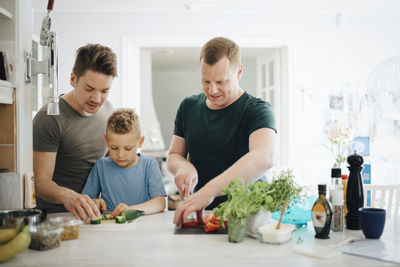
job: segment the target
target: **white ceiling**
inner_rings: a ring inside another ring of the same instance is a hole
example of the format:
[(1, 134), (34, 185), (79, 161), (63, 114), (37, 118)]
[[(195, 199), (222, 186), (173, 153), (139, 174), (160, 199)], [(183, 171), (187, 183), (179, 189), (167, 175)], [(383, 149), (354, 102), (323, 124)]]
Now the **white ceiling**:
[[(129, 12), (160, 12), (164, 13), (173, 12), (195, 12), (218, 13), (254, 13), (277, 14), (335, 14), (339, 13), (346, 14), (400, 14), (400, 1), (396, 0), (245, 0), (247, 1), (239, 0), (112, 0), (55, 0), (54, 8), (54, 12), (120, 12), (124, 13)], [(36, 11), (46, 10), (48, 0), (31, 0)]]

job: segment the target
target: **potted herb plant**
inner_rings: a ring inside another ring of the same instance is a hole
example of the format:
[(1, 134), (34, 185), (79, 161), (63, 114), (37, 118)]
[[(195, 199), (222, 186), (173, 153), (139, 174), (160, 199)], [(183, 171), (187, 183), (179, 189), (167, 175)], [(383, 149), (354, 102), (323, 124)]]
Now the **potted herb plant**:
[(247, 185), (249, 191), (251, 206), (246, 228), (246, 233), (255, 238), (258, 228), (266, 223), (272, 216), (273, 212), (281, 210), (285, 203), (285, 201), (289, 205), (294, 204), (300, 197), (301, 187), (295, 184), (294, 179), (294, 175), (290, 169), (286, 169), (281, 171), (279, 175), (273, 179), (270, 183), (267, 181), (251, 183)]
[(227, 201), (223, 202), (214, 210), (214, 214), (218, 216), (221, 223), (228, 221), (229, 242), (242, 242), (244, 237), (245, 232), (255, 238), (258, 228), (271, 218), (273, 212), (281, 210), (285, 203), (289, 205), (295, 203), (300, 197), (301, 187), (295, 184), (294, 177), (291, 170), (284, 170), (270, 182), (266, 181), (250, 183), (246, 186), (243, 184), (243, 180), (239, 178), (232, 180), (228, 187), (224, 188), (221, 192), (227, 196)]
[(257, 228), (262, 225), (269, 220), (273, 216), (271, 211), (274, 204), (274, 200), (271, 196), (275, 189), (271, 188), (270, 184), (266, 181), (264, 182), (248, 183), (247, 187), (249, 191), (250, 210), (246, 225), (246, 232), (249, 236), (256, 237)]
[(240, 178), (231, 181), (228, 187), (224, 188), (222, 191), (223, 194), (227, 195), (227, 201), (221, 203), (218, 207), (214, 209), (214, 213), (219, 219), (223, 226), (223, 221), (228, 221), (228, 232), (229, 242), (239, 243), (243, 241), (245, 234), (246, 221), (250, 211), (251, 204), (249, 201), (249, 192), (247, 187), (243, 184), (243, 180)]

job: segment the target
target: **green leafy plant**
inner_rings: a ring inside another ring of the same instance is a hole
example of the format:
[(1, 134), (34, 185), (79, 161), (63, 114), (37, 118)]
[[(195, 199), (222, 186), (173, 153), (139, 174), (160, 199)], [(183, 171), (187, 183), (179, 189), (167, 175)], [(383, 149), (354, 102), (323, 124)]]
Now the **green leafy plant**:
[(300, 193), (303, 189), (294, 182), (294, 176), (292, 170), (288, 169), (286, 170), (282, 170), (278, 176), (274, 178), (270, 184), (270, 187), (272, 192), (270, 195), (274, 200), (270, 207), (264, 207), (272, 212), (280, 210), (285, 202), (288, 201), (288, 206), (292, 205), (297, 202), (300, 198)]
[(248, 189), (244, 184), (242, 178), (236, 178), (230, 182), (229, 186), (222, 190), (222, 194), (227, 195), (227, 201), (221, 203), (218, 207), (214, 209), (214, 214), (218, 216), (221, 223), (230, 219), (245, 219), (249, 215), (251, 210), (250, 193)]
[(243, 184), (243, 180), (239, 178), (231, 181), (228, 187), (224, 188), (221, 192), (227, 196), (227, 200), (214, 209), (214, 214), (218, 216), (221, 222), (234, 218), (242, 219), (247, 217), (248, 215), (257, 213), (262, 207), (269, 211), (274, 212), (280, 210), (285, 202), (287, 201), (293, 204), (300, 198), (301, 187), (295, 184), (294, 180), (294, 176), (291, 170), (284, 170), (269, 183), (268, 181), (261, 181), (250, 183), (246, 186)]
[(247, 187), (250, 193), (249, 195), (250, 209), (250, 214), (254, 214), (256, 213), (263, 207), (267, 210), (271, 211), (272, 212), (276, 204), (274, 202), (273, 193), (277, 190), (273, 188), (272, 188), (270, 184), (266, 181), (261, 182), (260, 180), (259, 182), (249, 183)]

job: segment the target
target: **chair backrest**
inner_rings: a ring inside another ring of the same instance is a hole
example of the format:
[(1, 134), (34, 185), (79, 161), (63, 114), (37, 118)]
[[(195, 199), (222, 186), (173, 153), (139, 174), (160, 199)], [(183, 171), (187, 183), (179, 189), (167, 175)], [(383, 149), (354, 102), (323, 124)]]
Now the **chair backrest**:
[(367, 207), (367, 201), (368, 191), (370, 191), (371, 199), (370, 207), (386, 209), (387, 215), (389, 218), (393, 216), (397, 217), (399, 213), (400, 199), (400, 184), (392, 185), (376, 185), (364, 184), (364, 207)]

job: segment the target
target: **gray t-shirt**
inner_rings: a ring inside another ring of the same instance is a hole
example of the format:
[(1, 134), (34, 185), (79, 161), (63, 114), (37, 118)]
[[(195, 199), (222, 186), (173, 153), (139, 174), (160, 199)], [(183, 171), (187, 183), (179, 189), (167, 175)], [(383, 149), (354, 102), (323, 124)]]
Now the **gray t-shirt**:
[[(33, 150), (44, 152), (57, 152), (53, 181), (59, 185), (66, 187), (80, 193), (85, 185), (87, 178), (92, 167), (96, 161), (105, 155), (106, 151), (104, 136), (107, 120), (112, 111), (112, 106), (110, 102), (106, 101), (96, 114), (90, 117), (83, 116), (70, 106), (65, 100), (61, 98), (59, 103), (60, 115), (56, 116), (51, 116), (47, 115), (47, 105), (43, 106), (36, 115), (33, 121)], [(41, 209), (45, 209), (48, 213), (66, 211), (62, 204), (58, 204), (50, 203), (36, 196), (37, 206)]]

